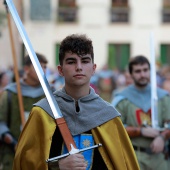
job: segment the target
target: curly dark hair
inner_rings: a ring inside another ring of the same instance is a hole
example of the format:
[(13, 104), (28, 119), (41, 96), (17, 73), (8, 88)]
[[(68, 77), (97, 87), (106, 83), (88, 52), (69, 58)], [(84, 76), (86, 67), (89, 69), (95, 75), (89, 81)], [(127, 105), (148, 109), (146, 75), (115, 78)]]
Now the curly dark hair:
[(80, 56), (88, 54), (90, 54), (92, 59), (92, 62), (94, 62), (94, 57), (92, 41), (88, 38), (87, 37), (87, 36), (83, 34), (81, 35), (75, 34), (73, 34), (68, 36), (61, 42), (60, 46), (59, 55), (59, 59), (60, 65), (63, 65), (63, 61), (65, 56), (65, 53), (68, 52), (74, 53)]

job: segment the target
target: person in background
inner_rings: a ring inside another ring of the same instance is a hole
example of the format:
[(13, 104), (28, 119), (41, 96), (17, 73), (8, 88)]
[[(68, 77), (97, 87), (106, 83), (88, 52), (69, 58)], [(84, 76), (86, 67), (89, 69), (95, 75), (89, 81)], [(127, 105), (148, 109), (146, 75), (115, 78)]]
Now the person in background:
[(63, 139), (60, 132), (46, 98), (43, 99), (36, 103), (35, 103), (25, 127), (22, 132), (17, 148), (15, 156), (13, 170), (17, 170), (21, 169), (28, 170), (46, 170), (57, 169), (64, 170), (68, 169), (73, 170), (90, 170), (88, 169), (95, 170), (139, 170), (138, 163), (128, 135), (120, 119), (120, 115), (112, 106), (97, 95), (92, 87), (90, 87), (90, 80), (96, 69), (96, 65), (94, 62), (94, 57), (92, 41), (85, 35), (74, 34), (66, 37), (61, 43), (59, 53), (59, 58), (60, 64), (58, 67), (59, 74), (65, 78), (65, 84), (63, 88), (54, 92), (54, 96), (64, 117), (70, 131), (74, 139), (78, 149), (87, 147), (95, 144), (102, 143), (101, 147), (81, 153), (73, 154), (56, 162), (47, 164), (46, 159), (57, 156), (63, 153), (68, 152), (63, 145)]
[(111, 102), (112, 93), (116, 88), (116, 82), (113, 70), (109, 69), (108, 66), (109, 65), (104, 65), (102, 69), (102, 70), (99, 71), (97, 75), (98, 77), (97, 86), (98, 90), (98, 94), (101, 95), (99, 96), (108, 102)]
[[(21, 127), (21, 123), (19, 102), (17, 93), (17, 85), (15, 81), (14, 83), (10, 83), (5, 89), (2, 94), (0, 100), (0, 161), (1, 169), (4, 170), (11, 170), (12, 168), (13, 160), (15, 152), (15, 148), (20, 134), (23, 127)], [(44, 92), (41, 86), (38, 78), (31, 61), (29, 56), (27, 55), (24, 59), (24, 72), (23, 79), (20, 80), (21, 91), (22, 95), (24, 111), (25, 121), (28, 117), (31, 109), (33, 104), (34, 103), (44, 97)], [(45, 72), (47, 63), (47, 59), (41, 54), (37, 53), (38, 60), (40, 61), (42, 67), (44, 72)]]
[(170, 128), (170, 97), (167, 91), (163, 90), (164, 89), (157, 88), (158, 100), (158, 120), (160, 129), (153, 128), (151, 118), (152, 114), (151, 105), (151, 95), (150, 74), (150, 64), (147, 58), (141, 55), (134, 57), (130, 60), (129, 65), (129, 72), (133, 79), (134, 83), (122, 91), (117, 93), (113, 99), (112, 103), (121, 114), (121, 118), (124, 125), (130, 137), (133, 146), (137, 156), (141, 170), (167, 170), (169, 169), (168, 165), (168, 161), (166, 160), (164, 152), (167, 148), (168, 140), (170, 137), (170, 131), (168, 125)]
[(0, 95), (1, 95), (4, 89), (8, 84), (9, 82), (9, 78), (6, 72), (1, 72), (0, 75)]
[(113, 101), (115, 94), (125, 89), (125, 88), (133, 83), (133, 80), (130, 74), (129, 75), (129, 71), (125, 70), (125, 71), (121, 73), (117, 76), (116, 83), (116, 87), (118, 87), (114, 90), (113, 90), (112, 94), (112, 98), (111, 101)]

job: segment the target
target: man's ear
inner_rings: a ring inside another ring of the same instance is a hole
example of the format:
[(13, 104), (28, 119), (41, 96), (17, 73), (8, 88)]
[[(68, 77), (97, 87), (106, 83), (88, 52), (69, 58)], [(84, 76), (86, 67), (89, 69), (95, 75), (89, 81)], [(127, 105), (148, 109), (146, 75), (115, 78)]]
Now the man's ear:
[(93, 76), (95, 73), (97, 65), (95, 63), (93, 66)]
[(64, 76), (63, 72), (62, 67), (63, 66), (59, 65), (56, 67), (58, 68), (58, 72), (60, 76)]

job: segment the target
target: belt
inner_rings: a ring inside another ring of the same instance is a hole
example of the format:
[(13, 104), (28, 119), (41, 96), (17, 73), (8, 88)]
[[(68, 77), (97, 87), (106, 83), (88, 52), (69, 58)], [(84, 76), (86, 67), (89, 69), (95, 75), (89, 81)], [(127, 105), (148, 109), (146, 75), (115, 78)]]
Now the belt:
[(148, 154), (153, 154), (152, 150), (150, 149), (152, 148), (146, 148), (137, 146), (133, 146), (134, 150), (147, 153)]

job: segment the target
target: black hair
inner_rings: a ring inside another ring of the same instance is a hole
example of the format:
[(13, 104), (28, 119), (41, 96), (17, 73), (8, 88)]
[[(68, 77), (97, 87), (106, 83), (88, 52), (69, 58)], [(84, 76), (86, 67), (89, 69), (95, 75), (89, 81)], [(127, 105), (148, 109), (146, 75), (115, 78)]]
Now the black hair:
[[(40, 63), (44, 63), (47, 64), (48, 62), (45, 56), (39, 53), (36, 53), (38, 59)], [(32, 65), (32, 62), (29, 56), (30, 55), (26, 55), (24, 58), (24, 64), (25, 66), (29, 66)]]
[(59, 55), (59, 61), (61, 66), (63, 64), (64, 56), (65, 58), (65, 53), (68, 52), (74, 53), (80, 56), (82, 55), (91, 54), (92, 62), (94, 62), (94, 57), (92, 41), (83, 34), (84, 35), (73, 34), (68, 36), (61, 42), (60, 46)]
[(148, 65), (150, 69), (150, 64), (148, 59), (144, 56), (142, 55), (138, 55), (138, 56), (131, 58), (128, 66), (129, 70), (129, 73), (132, 74), (133, 69), (133, 65), (138, 65), (141, 64), (139, 65), (147, 64), (148, 64)]

